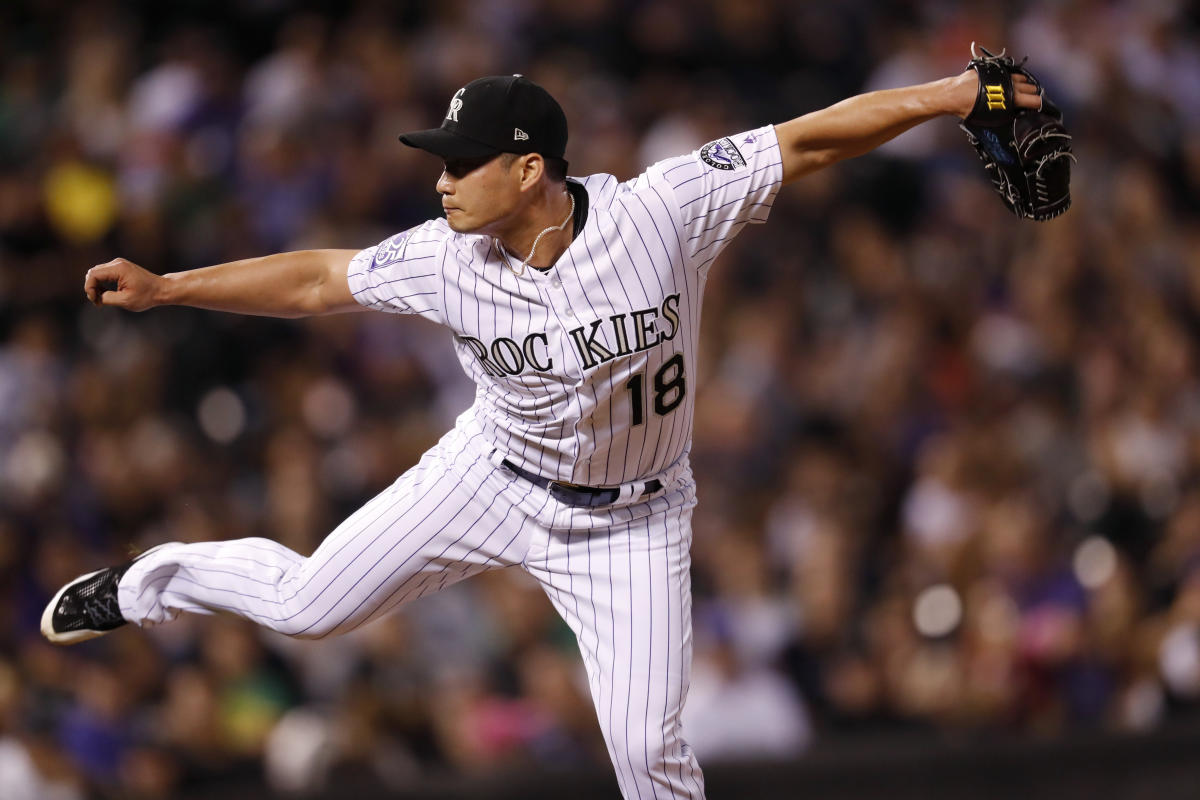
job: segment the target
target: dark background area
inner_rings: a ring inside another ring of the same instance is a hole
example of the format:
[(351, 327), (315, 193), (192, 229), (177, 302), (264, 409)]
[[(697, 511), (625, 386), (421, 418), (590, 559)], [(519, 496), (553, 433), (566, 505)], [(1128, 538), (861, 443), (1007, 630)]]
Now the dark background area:
[(701, 490), (694, 531), (695, 671), (684, 725), (717, 798), (791, 795), (1183, 797), (1199, 776), (1191, 758), (1200, 692), (1200, 242), (1200, 56), (1191, 4), (1068, 0), (979, 10), (931, 0), (835, 3), (573, 0), (333, 4), (8, 2), (0, 10), (0, 765), (0, 797), (212, 797), (320, 787), (418, 797), (485, 796), (611, 796), (614, 788), (573, 639), (533, 583), (512, 570), (481, 576), (344, 639), (295, 643), (225, 618), (193, 619), (58, 650), (36, 634), (42, 606), (61, 582), (162, 541), (267, 536), (309, 553), (332, 526), (415, 462), (472, 399), (443, 329), (379, 313), (284, 322), (169, 307), (136, 315), (88, 306), (81, 290), (85, 269), (119, 255), (162, 273), (289, 249), (368, 246), (438, 213), (436, 160), (397, 144), (398, 132), (437, 125), (454, 90), (479, 75), (521, 72), (549, 88), (568, 112), (571, 175), (610, 172), (622, 178), (721, 136), (802, 114), (858, 92), (955, 75), (975, 40), (1029, 58), (1075, 134), (1074, 208), (1051, 223), (1017, 221), (1000, 205), (954, 120), (934, 120), (870, 155), (814, 175), (781, 192), (767, 224), (744, 232), (710, 272), (692, 461)]

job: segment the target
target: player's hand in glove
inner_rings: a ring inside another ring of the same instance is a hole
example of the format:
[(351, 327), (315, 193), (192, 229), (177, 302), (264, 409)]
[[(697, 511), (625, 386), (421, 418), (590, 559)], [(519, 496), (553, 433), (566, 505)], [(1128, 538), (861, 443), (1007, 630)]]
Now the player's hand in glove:
[(1045, 97), (1040, 83), (1024, 66), (1002, 52), (997, 56), (982, 48), (979, 56), (972, 42), (972, 58), (966, 69), (977, 76), (975, 100), (960, 124), (979, 156), (1002, 201), (1018, 217), (1046, 220), (1061, 214), (1070, 206), (1071, 137), (1063, 125), (1061, 112)]
[(114, 306), (133, 311), (141, 311), (159, 305), (158, 294), (162, 278), (123, 258), (117, 258), (106, 263), (92, 267), (86, 274), (84, 289), (87, 298), (97, 306)]

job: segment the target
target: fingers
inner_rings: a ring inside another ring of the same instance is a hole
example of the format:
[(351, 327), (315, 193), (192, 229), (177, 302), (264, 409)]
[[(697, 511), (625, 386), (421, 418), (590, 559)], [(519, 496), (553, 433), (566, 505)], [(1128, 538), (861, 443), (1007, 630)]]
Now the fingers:
[(85, 295), (89, 301), (98, 306), (107, 305), (124, 306), (120, 291), (121, 280), (131, 262), (118, 258), (100, 265), (94, 266), (86, 272), (84, 288)]
[(100, 293), (98, 302), (95, 305), (108, 307), (129, 308), (132, 310), (137, 310), (131, 308), (131, 302), (129, 293), (121, 290), (119, 288), (106, 290)]
[(1014, 94), (1014, 101), (1018, 107), (1032, 109), (1040, 109), (1042, 104), (1042, 97), (1041, 88), (1036, 84), (1030, 81), (1024, 74), (1014, 73), (1012, 79)]
[(1020, 93), (1040, 93), (1040, 87), (1036, 84), (1030, 81), (1023, 75), (1017, 73), (1012, 76), (1013, 87), (1015, 92)]
[(1014, 85), (1014, 101), (1018, 107), (1029, 109), (1040, 109), (1042, 105), (1042, 93), (1035, 88), (1031, 88), (1023, 90), (1018, 89)]
[(101, 285), (115, 278), (113, 263), (111, 261), (106, 264), (95, 266), (88, 270), (85, 276), (84, 291), (88, 300), (94, 304), (100, 305)]

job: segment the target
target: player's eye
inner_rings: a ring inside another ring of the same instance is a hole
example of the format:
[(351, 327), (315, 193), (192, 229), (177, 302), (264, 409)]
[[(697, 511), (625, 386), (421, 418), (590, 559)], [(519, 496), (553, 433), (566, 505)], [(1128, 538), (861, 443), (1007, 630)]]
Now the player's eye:
[(444, 166), (445, 172), (456, 178), (461, 178), (473, 171), (493, 160), (496, 156), (491, 155), (487, 156), (472, 158), (460, 158), (448, 159), (444, 161)]

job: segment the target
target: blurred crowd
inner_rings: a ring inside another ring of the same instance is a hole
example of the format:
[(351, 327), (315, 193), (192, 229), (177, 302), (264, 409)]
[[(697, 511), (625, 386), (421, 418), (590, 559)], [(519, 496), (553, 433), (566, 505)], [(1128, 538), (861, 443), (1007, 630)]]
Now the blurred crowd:
[(891, 731), (939, 736), (1150, 730), (1200, 707), (1200, 14), (1187, 2), (1064, 0), (977, 11), (939, 0), (815, 4), (770, 0), (511, 0), (324, 3), (7, 2), (0, 11), (0, 790), (4, 798), (169, 797), (236, 771), (263, 772), (279, 791), (316, 786), (340, 769), (367, 769), (392, 786), (432, 773), (606, 763), (575, 642), (534, 583), (515, 570), (486, 574), (339, 640), (295, 642), (226, 617), (195, 618), (59, 650), (38, 637), (40, 610), (61, 582), (162, 541), (268, 536), (307, 554), (337, 522), (415, 462), (472, 399), (443, 329), (379, 313), (285, 322), (176, 308), (133, 315), (84, 303), (84, 270), (119, 255), (162, 273), (288, 249), (367, 246), (438, 213), (437, 160), (397, 144), (399, 131), (436, 125), (452, 92), (479, 74), (523, 72), (552, 90), (569, 115), (571, 174), (637, 175), (646, 165), (724, 135), (814, 110), (851, 94), (956, 74), (972, 40), (1026, 55), (1075, 134), (1074, 208), (1051, 223), (1018, 222), (1001, 205), (952, 119), (921, 126), (872, 155), (814, 175), (780, 193), (768, 224), (743, 233), (712, 271), (706, 301), (693, 461), (700, 489), (694, 544), (695, 662), (685, 733), (704, 763), (739, 757), (791, 757), (827, 742)]

